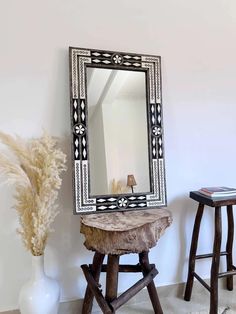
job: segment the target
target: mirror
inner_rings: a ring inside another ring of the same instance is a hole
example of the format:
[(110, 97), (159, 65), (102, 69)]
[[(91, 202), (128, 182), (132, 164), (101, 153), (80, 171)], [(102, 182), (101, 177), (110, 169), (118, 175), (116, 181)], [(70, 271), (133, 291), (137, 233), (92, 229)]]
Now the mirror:
[[(116, 70), (112, 69), (95, 68), (87, 67), (87, 86), (88, 120), (89, 152), (90, 178), (90, 191), (91, 195), (95, 195), (120, 194), (114, 187), (114, 182), (119, 182), (125, 191), (127, 180), (127, 176), (132, 173), (136, 182), (134, 189), (136, 193), (150, 192), (149, 162), (148, 149), (148, 141), (146, 91), (146, 85), (145, 72), (141, 71)], [(126, 188), (127, 192), (131, 192), (131, 188)]]
[(162, 105), (161, 100), (161, 84), (160, 57), (98, 50), (94, 49), (70, 48), (71, 108), (72, 134), (72, 149), (74, 165), (73, 177), (74, 187), (75, 213), (80, 214), (86, 213), (119, 211), (166, 206), (165, 172), (164, 167)]

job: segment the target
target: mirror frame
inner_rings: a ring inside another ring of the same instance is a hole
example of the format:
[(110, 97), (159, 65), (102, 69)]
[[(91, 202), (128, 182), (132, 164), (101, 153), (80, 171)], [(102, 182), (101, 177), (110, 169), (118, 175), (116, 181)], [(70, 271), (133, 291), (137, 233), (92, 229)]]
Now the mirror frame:
[[(157, 56), (93, 49), (69, 47), (70, 73), (70, 93), (71, 113), (72, 135), (72, 160), (73, 174), (74, 214), (86, 214), (91, 213), (136, 210), (151, 208), (159, 208), (167, 205), (166, 196), (166, 186), (164, 157), (163, 138), (163, 123), (162, 106), (161, 83), (161, 57)], [(91, 196), (89, 192), (90, 187), (89, 162), (88, 114), (87, 91), (87, 82), (86, 67), (130, 70), (135, 71), (144, 71), (146, 74), (146, 91), (148, 146), (149, 160), (150, 184), (150, 192), (141, 193), (113, 194)]]

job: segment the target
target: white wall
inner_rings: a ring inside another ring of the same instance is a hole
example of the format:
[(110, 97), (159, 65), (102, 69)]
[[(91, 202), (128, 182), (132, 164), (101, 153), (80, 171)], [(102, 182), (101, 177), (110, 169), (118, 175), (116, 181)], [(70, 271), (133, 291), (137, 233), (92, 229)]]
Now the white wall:
[[(122, 182), (123, 186), (125, 187), (127, 183), (127, 174), (133, 174), (137, 184), (134, 188), (135, 193), (150, 192), (149, 164), (148, 151), (148, 142), (146, 118), (147, 117), (146, 108), (146, 98), (137, 97), (139, 98), (117, 97), (113, 103), (107, 103), (103, 104), (104, 120), (104, 129), (107, 160), (107, 173), (108, 181), (111, 187), (112, 179)], [(128, 190), (131, 193), (130, 187)]]
[(102, 105), (99, 105), (94, 109), (92, 117), (88, 119), (89, 123), (88, 131), (89, 141), (89, 154), (90, 176), (90, 191), (91, 195), (104, 195), (105, 188), (108, 193), (108, 183), (107, 176), (106, 161), (104, 133), (104, 126)]
[[(6, 132), (19, 134), (26, 137), (37, 136), (43, 127), (54, 135), (61, 136), (70, 161), (70, 144), (68, 50), (68, 45), (154, 54), (162, 55), (166, 166), (169, 209), (173, 212), (174, 223), (162, 238), (156, 248), (151, 251), (151, 260), (156, 263), (160, 273), (155, 282), (159, 285), (185, 281), (190, 239), (196, 204), (188, 198), (188, 191), (207, 185), (221, 185), (236, 186), (235, 172), (236, 96), (236, 43), (236, 4), (234, 0), (151, 0), (147, 2), (133, 0), (107, 1), (87, 1), (77, 0), (63, 1), (1, 0), (0, 8), (0, 129)], [(62, 289), (62, 300), (80, 298), (84, 295), (85, 281), (79, 268), (81, 264), (90, 262), (92, 254), (83, 247), (83, 237), (79, 231), (79, 217), (72, 216), (71, 172), (69, 164), (69, 170), (65, 176), (60, 199), (61, 213), (54, 226), (56, 231), (50, 238), (46, 252), (46, 268), (48, 273), (60, 281)], [(0, 311), (17, 307), (17, 297), (20, 288), (29, 276), (31, 259), (30, 254), (25, 251), (15, 231), (17, 224), (17, 217), (12, 205), (12, 188), (1, 185), (0, 230)], [(210, 241), (212, 229), (212, 210), (208, 210), (204, 218), (203, 233), (200, 239), (200, 252), (211, 251)], [(207, 277), (208, 262), (199, 261), (199, 273)], [(133, 256), (126, 256), (126, 263), (136, 260)], [(125, 288), (127, 282), (123, 281), (120, 290)]]

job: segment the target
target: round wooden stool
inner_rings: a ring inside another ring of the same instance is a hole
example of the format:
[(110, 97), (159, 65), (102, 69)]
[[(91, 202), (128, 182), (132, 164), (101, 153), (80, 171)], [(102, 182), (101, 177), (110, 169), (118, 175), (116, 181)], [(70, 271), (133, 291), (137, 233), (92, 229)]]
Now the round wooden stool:
[[(81, 217), (81, 231), (85, 236), (86, 239), (84, 244), (86, 248), (95, 252), (92, 265), (81, 265), (82, 269), (88, 284), (86, 291), (83, 305), (82, 314), (86, 314), (91, 313), (94, 296), (103, 313), (109, 314), (113, 313), (146, 286), (153, 306), (155, 314), (163, 314), (153, 279), (158, 273), (154, 264), (149, 264), (149, 260), (148, 255), (149, 249), (155, 246), (158, 240), (168, 226), (171, 224), (172, 220), (170, 212), (164, 209), (156, 209), (152, 210), (108, 213), (102, 214), (94, 214)], [(144, 277), (133, 285), (133, 286), (117, 297), (118, 275), (119, 272), (141, 272)], [(119, 265), (120, 254), (139, 253), (139, 263), (136, 265)], [(106, 293), (104, 298), (99, 280), (101, 272), (106, 272)], [(102, 264), (105, 256), (108, 255), (107, 265)]]

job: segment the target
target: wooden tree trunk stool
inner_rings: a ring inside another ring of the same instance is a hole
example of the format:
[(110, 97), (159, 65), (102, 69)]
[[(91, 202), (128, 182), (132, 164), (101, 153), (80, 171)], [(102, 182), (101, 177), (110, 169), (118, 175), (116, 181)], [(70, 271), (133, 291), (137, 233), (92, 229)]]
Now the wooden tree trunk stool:
[[(100, 214), (94, 214), (81, 217), (81, 231), (85, 236), (85, 243), (86, 248), (95, 252), (92, 265), (81, 265), (82, 269), (88, 284), (86, 291), (83, 305), (82, 314), (87, 314), (91, 313), (94, 296), (103, 313), (109, 314), (113, 313), (146, 286), (147, 288), (155, 314), (163, 314), (153, 279), (158, 273), (154, 264), (150, 264), (148, 256), (149, 249), (155, 246), (158, 240), (165, 230), (172, 223), (171, 213), (164, 209), (156, 209), (154, 210), (148, 210), (128, 212), (120, 212)], [(133, 286), (117, 297), (118, 281), (118, 272), (142, 272), (143, 278), (133, 285)], [(119, 265), (119, 259), (122, 254), (139, 253), (139, 263), (136, 265)], [(106, 272), (106, 290), (105, 297), (103, 296), (99, 279), (101, 272)], [(107, 265), (102, 264), (106, 254), (108, 256)]]
[[(226, 198), (212, 199), (209, 197), (205, 196), (198, 192), (190, 192), (190, 197), (199, 203), (198, 210), (196, 215), (192, 238), (189, 260), (189, 265), (188, 276), (184, 299), (189, 302), (191, 298), (194, 276), (210, 293), (210, 314), (214, 314), (218, 313), (218, 278), (227, 277), (227, 290), (233, 290), (233, 275), (236, 275), (236, 268), (233, 264), (232, 255), (234, 232), (234, 228), (233, 205), (236, 205), (236, 198)], [(213, 253), (200, 255), (196, 255), (201, 221), (205, 204), (211, 207), (215, 207), (215, 232), (213, 249)], [(210, 282), (210, 287), (195, 271), (195, 261), (204, 258), (211, 258), (212, 258)], [(226, 251), (221, 251), (222, 230), (221, 215), (221, 206), (227, 206), (228, 230), (228, 234), (226, 247)], [(220, 256), (226, 256), (227, 267), (227, 271), (219, 273)]]

